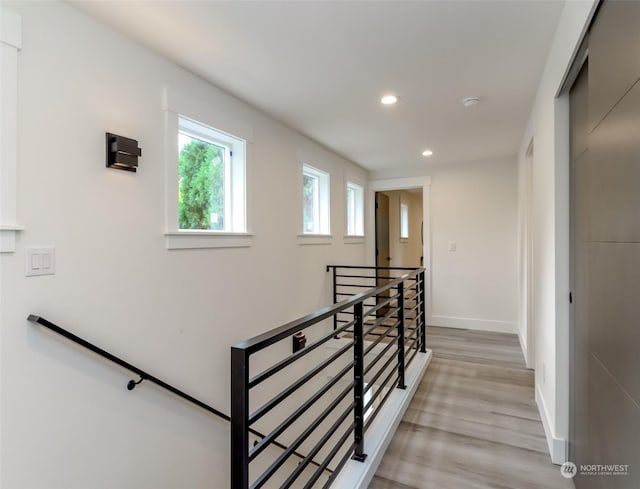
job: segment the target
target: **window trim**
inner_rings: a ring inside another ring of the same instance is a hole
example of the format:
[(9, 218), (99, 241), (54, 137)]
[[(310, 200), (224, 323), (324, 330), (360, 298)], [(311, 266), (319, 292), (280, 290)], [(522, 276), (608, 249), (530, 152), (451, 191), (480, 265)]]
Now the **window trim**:
[[(197, 99), (171, 87), (165, 87), (163, 97), (163, 107), (165, 118), (165, 227), (164, 233), (167, 250), (180, 249), (229, 248), (252, 246), (254, 236), (251, 232), (251, 193), (250, 169), (252, 153), (253, 127), (211, 107), (211, 103)], [(179, 120), (180, 116), (206, 126), (213, 128), (220, 133), (227, 134), (236, 139), (245, 140), (245, 155), (244, 176), (245, 198), (244, 208), (245, 222), (245, 232), (238, 232), (203, 230), (180, 230), (178, 214), (178, 185), (179, 179), (178, 164), (178, 142)]]

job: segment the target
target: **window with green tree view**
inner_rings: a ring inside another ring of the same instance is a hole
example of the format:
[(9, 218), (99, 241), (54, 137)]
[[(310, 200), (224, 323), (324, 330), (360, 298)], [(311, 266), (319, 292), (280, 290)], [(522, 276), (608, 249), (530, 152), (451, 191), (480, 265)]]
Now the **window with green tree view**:
[(180, 116), (178, 140), (179, 159), (178, 216), (180, 230), (204, 230), (226, 232), (245, 232), (244, 199), (244, 141), (238, 139), (186, 118)]

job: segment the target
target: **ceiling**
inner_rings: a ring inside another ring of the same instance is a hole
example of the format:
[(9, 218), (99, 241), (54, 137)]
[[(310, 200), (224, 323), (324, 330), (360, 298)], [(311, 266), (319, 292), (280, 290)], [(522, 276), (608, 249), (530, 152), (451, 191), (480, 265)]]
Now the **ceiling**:
[[(256, 107), (369, 170), (407, 169), (434, 163), (473, 161), (516, 156), (564, 2), (559, 0), (444, 1), (173, 1), (71, 1), (74, 6)], [(383, 93), (395, 92), (401, 99), (395, 106), (382, 106), (379, 101)], [(462, 98), (479, 96), (481, 104), (465, 109)], [(435, 153), (427, 159), (420, 153), (427, 148)]]

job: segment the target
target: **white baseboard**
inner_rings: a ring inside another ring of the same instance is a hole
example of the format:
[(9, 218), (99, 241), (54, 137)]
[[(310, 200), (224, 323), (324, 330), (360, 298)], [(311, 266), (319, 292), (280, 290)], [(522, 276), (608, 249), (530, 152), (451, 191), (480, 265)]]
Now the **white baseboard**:
[(430, 320), (429, 324), (435, 326), (440, 326), (454, 328), (505, 333), (518, 334), (517, 322), (480, 319), (472, 318), (465, 318), (440, 315), (435, 314), (430, 316)]
[(561, 438), (556, 437), (550, 421), (550, 418), (544, 398), (536, 382), (535, 393), (535, 398), (544, 429), (545, 434), (552, 463), (560, 465), (567, 461), (567, 441)]
[(349, 460), (333, 483), (331, 487), (355, 489), (366, 489), (370, 483), (400, 422), (413, 397), (432, 358), (432, 351), (428, 349), (426, 353), (418, 353), (406, 373), (405, 382), (407, 386), (406, 390), (395, 389), (376, 418), (371, 425), (365, 436), (365, 450), (367, 457), (364, 462)]

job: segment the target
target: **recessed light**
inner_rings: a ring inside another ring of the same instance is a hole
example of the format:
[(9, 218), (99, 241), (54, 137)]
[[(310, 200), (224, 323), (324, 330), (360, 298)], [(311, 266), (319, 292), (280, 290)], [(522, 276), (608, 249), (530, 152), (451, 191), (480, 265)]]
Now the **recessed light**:
[(422, 155), (426, 157), (431, 156), (433, 155), (433, 151), (427, 149), (422, 152)]
[(468, 97), (462, 100), (462, 104), (466, 107), (471, 107), (476, 105), (480, 103), (480, 98), (478, 97)]
[(392, 105), (398, 102), (398, 97), (395, 95), (391, 94), (387, 94), (382, 97), (380, 101), (383, 105)]

